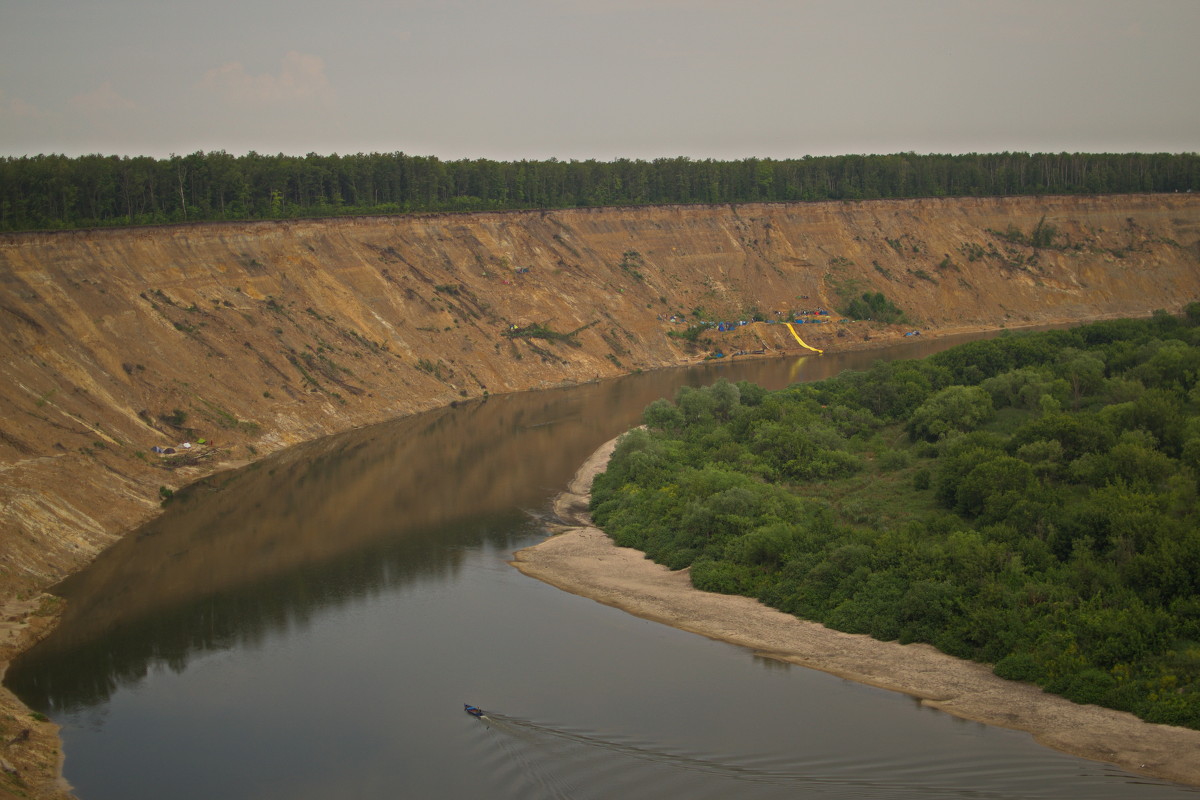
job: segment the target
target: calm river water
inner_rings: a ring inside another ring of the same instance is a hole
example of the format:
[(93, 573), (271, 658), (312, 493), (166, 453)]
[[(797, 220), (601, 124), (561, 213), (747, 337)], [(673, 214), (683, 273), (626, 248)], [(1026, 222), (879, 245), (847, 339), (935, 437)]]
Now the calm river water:
[[(182, 493), (159, 519), (129, 536), (56, 590), (70, 601), (60, 629), (10, 668), (6, 682), (31, 706), (63, 725), (67, 777), (83, 800), (259, 800), (448, 798), (1166, 798), (1200, 796), (1198, 791), (1136, 777), (1043, 748), (1023, 733), (987, 727), (924, 708), (910, 698), (754, 656), (746, 650), (645, 621), (525, 577), (507, 564), (512, 552), (545, 538), (539, 515), (597, 445), (635, 424), (644, 406), (684, 385), (706, 385), (722, 376), (777, 388), (890, 358), (923, 355), (948, 343), (942, 339), (879, 352), (717, 364), (565, 389), (500, 397), (444, 409), (299, 447), (243, 469), (215, 476)], [(466, 702), (493, 712), (482, 721), (462, 713)]]

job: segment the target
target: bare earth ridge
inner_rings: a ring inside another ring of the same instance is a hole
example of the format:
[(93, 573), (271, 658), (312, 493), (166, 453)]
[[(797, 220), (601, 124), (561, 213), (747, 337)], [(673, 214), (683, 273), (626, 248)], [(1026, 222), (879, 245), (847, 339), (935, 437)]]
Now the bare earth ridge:
[(770, 608), (750, 598), (703, 592), (692, 587), (687, 569), (674, 572), (647, 559), (641, 551), (616, 546), (603, 531), (593, 526), (587, 508), (593, 478), (605, 467), (616, 445), (616, 438), (600, 447), (581, 467), (567, 489), (555, 501), (555, 512), (566, 524), (559, 533), (540, 544), (514, 553), (513, 565), (523, 573), (570, 592), (673, 627), (750, 648), (760, 654), (918, 698), (926, 705), (970, 720), (1030, 732), (1040, 743), (1073, 755), (1112, 764), (1133, 773), (1200, 786), (1200, 731), (1143, 722), (1131, 714), (1073, 702), (1044, 692), (1035, 685), (998, 678), (986, 665), (950, 657), (927, 645), (877, 641), (867, 636), (838, 632)]

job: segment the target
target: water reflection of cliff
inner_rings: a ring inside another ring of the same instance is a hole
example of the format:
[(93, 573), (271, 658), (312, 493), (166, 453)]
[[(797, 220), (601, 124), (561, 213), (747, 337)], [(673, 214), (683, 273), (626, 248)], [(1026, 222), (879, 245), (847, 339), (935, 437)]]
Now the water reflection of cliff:
[[(523, 509), (540, 510), (596, 445), (634, 424), (643, 407), (657, 397), (671, 395), (680, 383), (711, 383), (717, 372), (666, 372), (570, 389), (497, 397), (440, 410), (299, 447), (248, 467), (210, 477), (179, 492), (162, 516), (120, 542), (86, 570), (57, 587), (69, 601), (62, 623), (52, 636), (12, 666), (6, 681), (34, 706), (50, 710), (102, 702), (118, 684), (140, 679), (154, 662), (181, 669), (192, 653), (252, 643), (275, 629), (304, 624), (314, 611), (426, 576), (433, 578), (455, 571), (461, 550), (488, 542), (502, 548), (529, 523)], [(782, 361), (738, 365), (769, 384), (772, 373), (787, 376)]]
[(276, 630), (304, 624), (316, 610), (412, 581), (452, 574), (463, 549), (488, 544), (503, 548), (532, 525), (524, 510), (541, 510), (595, 446), (637, 423), (642, 409), (657, 397), (672, 396), (679, 385), (707, 385), (720, 376), (755, 381), (772, 389), (869, 365), (881, 354), (853, 353), (838, 357), (754, 361), (655, 373), (569, 389), (496, 397), (424, 414), (302, 446), (248, 467), (210, 477), (180, 492), (161, 517), (122, 540), (88, 569), (57, 587), (69, 606), (56, 633), (12, 665), (6, 681), (32, 708), (55, 710), (99, 703), (118, 685), (140, 679), (154, 662), (182, 669), (190, 654), (252, 643)]

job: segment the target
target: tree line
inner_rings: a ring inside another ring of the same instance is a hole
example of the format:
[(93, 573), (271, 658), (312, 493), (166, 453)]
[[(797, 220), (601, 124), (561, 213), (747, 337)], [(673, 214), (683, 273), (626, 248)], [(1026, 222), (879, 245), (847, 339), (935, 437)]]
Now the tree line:
[(681, 389), (673, 402), (659, 399), (643, 412), (645, 427), (625, 435), (592, 490), (595, 521), (620, 545), (633, 547), (673, 569), (690, 568), (691, 581), (700, 589), (751, 596), (784, 611), (841, 630), (888, 640), (929, 643), (954, 656), (990, 663), (1001, 677), (1030, 681), (1073, 700), (1129, 711), (1151, 722), (1200, 727), (1200, 306), (1194, 303), (1181, 318), (1162, 313), (1149, 320), (1108, 321), (1074, 329), (980, 340), (919, 361), (879, 362), (871, 369), (771, 393), (747, 382)]
[(234, 155), (215, 150), (161, 159), (148, 157), (44, 155), (0, 158), (0, 230), (9, 231), (225, 220), (245, 220), (352, 215), (640, 205), (818, 201), (886, 198), (1200, 191), (1200, 154), (1071, 154), (1027, 153), (924, 155), (911, 153), (723, 161), (682, 158), (503, 162), (484, 159), (445, 160), (396, 152), (344, 155)]

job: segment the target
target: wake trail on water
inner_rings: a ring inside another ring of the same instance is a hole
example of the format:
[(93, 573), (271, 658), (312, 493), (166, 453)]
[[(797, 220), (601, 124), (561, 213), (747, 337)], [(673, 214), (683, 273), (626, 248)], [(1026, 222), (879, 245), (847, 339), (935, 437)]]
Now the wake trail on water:
[[(501, 746), (511, 758), (520, 763), (526, 776), (530, 777), (552, 800), (570, 800), (572, 793), (570, 784), (559, 779), (546, 769), (540, 759), (534, 758), (536, 750), (523, 747), (508, 737), (499, 737)], [(479, 719), (493, 728), (502, 730), (503, 723), (498, 721), (494, 715), (486, 714)], [(523, 738), (518, 735), (511, 738)]]
[[(805, 789), (808, 797), (835, 798), (928, 798), (932, 797), (1011, 798), (1006, 792), (971, 789), (964, 794), (963, 786), (937, 786), (923, 781), (875, 779), (845, 775), (817, 774), (795, 770), (753, 766), (708, 755), (674, 752), (651, 744), (616, 740), (595, 732), (564, 729), (517, 717), (489, 712), (479, 720), (496, 733), (500, 745), (550, 797), (563, 800), (574, 796), (580, 788), (553, 775), (556, 765), (566, 760), (577, 760), (582, 756), (595, 763), (593, 769), (613, 776), (615, 765), (605, 755), (610, 754), (618, 759), (632, 759), (676, 772), (720, 777), (743, 784), (749, 783), (791, 791)], [(594, 795), (599, 787), (589, 778), (583, 794)], [(1024, 797), (1050, 797), (1037, 791)]]

